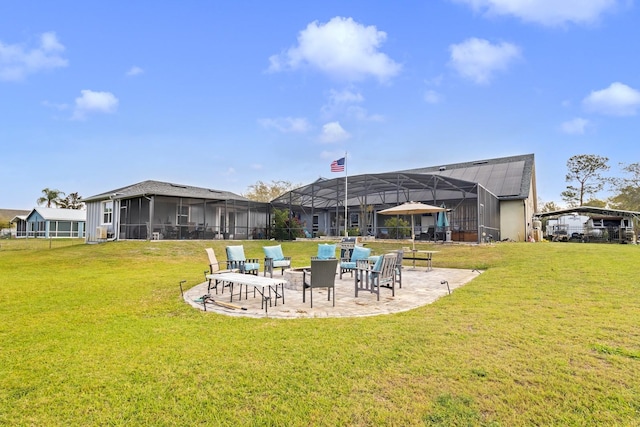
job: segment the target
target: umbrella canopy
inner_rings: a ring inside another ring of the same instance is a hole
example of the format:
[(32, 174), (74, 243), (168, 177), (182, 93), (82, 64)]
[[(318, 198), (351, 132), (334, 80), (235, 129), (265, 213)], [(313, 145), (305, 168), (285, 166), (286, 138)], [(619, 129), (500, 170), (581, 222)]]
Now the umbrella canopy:
[(390, 208), (378, 211), (378, 213), (386, 215), (411, 215), (411, 231), (413, 247), (415, 251), (415, 234), (414, 219), (413, 215), (416, 214), (442, 212), (446, 211), (446, 208), (425, 204), (418, 202), (406, 202), (406, 203)]

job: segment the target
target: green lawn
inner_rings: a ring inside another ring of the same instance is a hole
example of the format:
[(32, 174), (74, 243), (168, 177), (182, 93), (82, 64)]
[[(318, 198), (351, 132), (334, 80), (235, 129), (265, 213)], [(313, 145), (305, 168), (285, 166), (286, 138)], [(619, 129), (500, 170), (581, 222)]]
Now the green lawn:
[[(487, 272), (438, 302), (404, 313), (363, 318), (281, 320), (228, 317), (191, 308), (180, 299), (179, 282), (187, 279), (187, 288), (201, 282), (208, 262), (203, 248), (211, 245), (224, 260), (224, 242), (121, 242), (96, 245), (70, 244), (55, 247), (21, 248), (19, 243), (0, 244), (0, 425), (270, 425), (277, 426), (392, 425), (495, 426), (540, 425), (640, 425), (640, 246), (554, 243), (501, 243), (489, 246), (441, 246), (433, 267), (483, 269)], [(296, 266), (305, 265), (316, 250), (315, 242), (284, 242), (283, 247)], [(262, 257), (261, 246), (273, 242), (243, 241), (248, 257)], [(372, 243), (378, 253), (400, 245)]]

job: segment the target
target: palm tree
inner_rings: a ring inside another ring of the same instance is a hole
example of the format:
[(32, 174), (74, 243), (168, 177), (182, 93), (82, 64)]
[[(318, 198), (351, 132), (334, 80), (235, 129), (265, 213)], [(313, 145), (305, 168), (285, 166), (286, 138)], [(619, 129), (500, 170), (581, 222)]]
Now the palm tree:
[(61, 208), (70, 209), (74, 209), (78, 210), (83, 208), (84, 204), (82, 200), (82, 196), (79, 196), (77, 192), (68, 194), (64, 199), (60, 199), (57, 203)]
[(59, 205), (60, 198), (65, 194), (59, 190), (46, 188), (42, 190), (43, 196), (37, 199), (37, 204), (39, 205), (46, 204), (46, 207), (50, 208), (52, 204)]

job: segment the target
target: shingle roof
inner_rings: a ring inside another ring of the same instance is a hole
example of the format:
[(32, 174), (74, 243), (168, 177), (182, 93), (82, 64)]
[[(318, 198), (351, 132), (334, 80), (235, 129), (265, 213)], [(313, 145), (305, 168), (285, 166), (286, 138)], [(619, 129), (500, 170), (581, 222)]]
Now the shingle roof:
[(403, 172), (412, 173), (422, 173), (435, 174), (467, 181), (479, 183), (501, 199), (526, 199), (529, 195), (534, 175), (534, 154), (523, 155), (443, 165), (406, 170)]
[(90, 201), (102, 200), (110, 198), (117, 199), (123, 199), (142, 196), (152, 196), (150, 195), (195, 198), (204, 199), (249, 201), (249, 199), (231, 192), (171, 183), (149, 180), (98, 194), (84, 199), (85, 202)]

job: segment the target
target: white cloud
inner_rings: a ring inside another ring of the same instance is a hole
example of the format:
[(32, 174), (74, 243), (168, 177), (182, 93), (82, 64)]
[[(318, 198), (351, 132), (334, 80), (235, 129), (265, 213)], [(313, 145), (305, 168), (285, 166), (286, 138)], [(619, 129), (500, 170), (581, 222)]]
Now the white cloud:
[(41, 104), (46, 107), (60, 111), (67, 110), (69, 107), (69, 105), (64, 103), (60, 104), (58, 103), (54, 103), (44, 100)]
[(99, 92), (88, 90), (81, 90), (81, 96), (75, 99), (75, 107), (72, 119), (77, 120), (81, 120), (91, 113), (112, 113), (116, 111), (119, 103), (118, 99), (111, 92)]
[(619, 82), (614, 82), (608, 88), (596, 91), (592, 91), (583, 101), (583, 105), (587, 111), (608, 115), (619, 116), (628, 116), (635, 115), (640, 105), (640, 91), (634, 89), (626, 85)]
[(360, 106), (354, 105), (350, 105), (352, 106), (348, 106), (345, 112), (346, 116), (360, 121), (378, 122), (382, 122), (385, 120), (383, 115), (377, 114), (371, 114), (364, 108)]
[(47, 32), (40, 36), (39, 45), (31, 49), (19, 44), (9, 45), (0, 42), (0, 80), (9, 81), (19, 81), (24, 79), (27, 75), (36, 73), (45, 70), (68, 66), (68, 61), (61, 56), (65, 48), (58, 40), (55, 32)]
[(437, 91), (433, 90), (427, 90), (424, 95), (424, 99), (426, 103), (433, 104), (437, 104), (441, 102), (442, 98), (442, 97)]
[(283, 118), (273, 118), (259, 119), (258, 121), (260, 125), (267, 129), (275, 129), (283, 133), (305, 133), (309, 131), (311, 127), (308, 121), (304, 118), (285, 117)]
[(351, 136), (340, 124), (339, 122), (331, 122), (324, 125), (320, 137), (320, 141), (326, 143), (334, 143), (343, 141), (349, 139)]
[(144, 73), (144, 70), (141, 68), (137, 66), (134, 66), (130, 68), (126, 73), (127, 76), (134, 76), (139, 75)]
[(452, 1), (469, 5), (475, 10), (488, 16), (505, 15), (513, 16), (527, 22), (532, 22), (548, 26), (556, 26), (569, 23), (582, 24), (588, 24), (598, 21), (603, 14), (616, 8), (622, 2), (618, 0), (452, 0)]
[(450, 64), (460, 75), (473, 81), (480, 84), (489, 83), (492, 77), (495, 72), (505, 70), (516, 59), (520, 57), (520, 49), (516, 45), (505, 42), (498, 44), (492, 44), (484, 39), (470, 38), (459, 44), (455, 44), (450, 46), (451, 57)]
[(328, 120), (333, 117), (340, 116), (344, 116), (361, 121), (383, 121), (383, 117), (378, 114), (371, 114), (363, 107), (357, 104), (364, 103), (365, 97), (360, 93), (350, 89), (346, 89), (339, 91), (333, 89), (329, 91), (328, 102), (322, 106), (321, 111), (324, 118)]
[(386, 32), (378, 31), (375, 26), (365, 26), (356, 22), (352, 18), (334, 17), (326, 25), (314, 21), (298, 34), (298, 45), (278, 55), (271, 55), (269, 71), (276, 72), (288, 69), (295, 70), (304, 66), (319, 70), (337, 79), (349, 81), (359, 81), (371, 75), (383, 82), (400, 73), (401, 65), (395, 62), (386, 55), (378, 50), (387, 37)]
[(333, 104), (358, 103), (364, 102), (364, 98), (361, 93), (354, 92), (348, 89), (343, 90), (341, 91), (337, 91), (332, 89), (329, 96), (330, 102)]
[(581, 118), (574, 118), (574, 119), (561, 123), (561, 129), (563, 133), (575, 135), (579, 135), (584, 134), (588, 125), (590, 124), (588, 120)]

